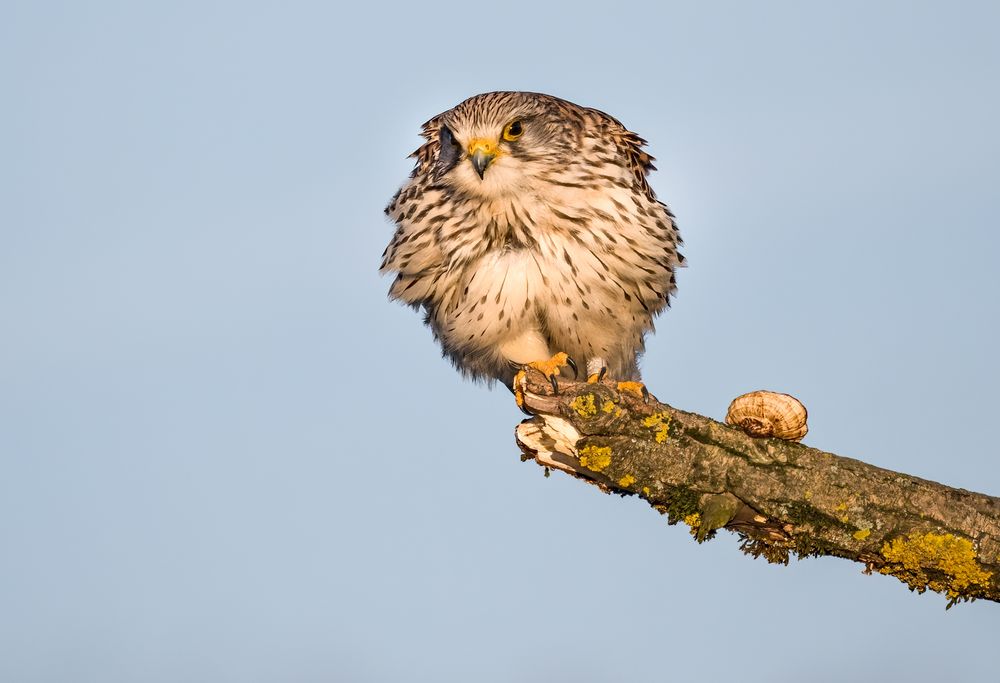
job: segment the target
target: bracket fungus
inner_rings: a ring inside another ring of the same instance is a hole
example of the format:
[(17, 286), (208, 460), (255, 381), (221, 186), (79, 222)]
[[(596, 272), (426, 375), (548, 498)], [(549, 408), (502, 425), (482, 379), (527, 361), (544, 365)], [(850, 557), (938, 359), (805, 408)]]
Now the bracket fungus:
[(750, 392), (737, 397), (731, 403), (726, 414), (726, 422), (741, 429), (750, 436), (757, 438), (774, 437), (792, 441), (800, 441), (808, 432), (807, 419), (808, 415), (805, 406), (797, 399), (788, 394), (762, 390)]

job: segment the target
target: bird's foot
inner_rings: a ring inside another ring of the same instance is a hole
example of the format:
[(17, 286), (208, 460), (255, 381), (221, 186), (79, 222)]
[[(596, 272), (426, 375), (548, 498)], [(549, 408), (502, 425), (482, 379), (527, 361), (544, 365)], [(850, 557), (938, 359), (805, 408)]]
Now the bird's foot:
[[(591, 384), (597, 384), (605, 380), (608, 370), (607, 364), (602, 356), (594, 356), (588, 359), (587, 368), (588, 375), (587, 382)], [(642, 398), (645, 403), (649, 400), (649, 392), (643, 383), (636, 381), (623, 381), (615, 383), (619, 392), (628, 392)]]
[(604, 378), (607, 372), (607, 366), (603, 358), (599, 356), (593, 356), (588, 358), (587, 367), (587, 382), (591, 384), (600, 383)]
[(560, 373), (560, 368), (569, 367), (574, 372), (574, 378), (578, 377), (578, 369), (575, 361), (562, 351), (547, 360), (530, 362), (524, 365), (514, 377), (513, 388), (517, 405), (523, 409), (524, 404), (525, 373), (527, 368), (532, 368), (542, 373), (549, 381), (555, 394), (559, 393), (558, 382), (556, 378)]
[(617, 383), (617, 388), (619, 392), (626, 392), (631, 393), (641, 398), (644, 402), (648, 402), (650, 395), (648, 390), (642, 382), (634, 381), (622, 381)]

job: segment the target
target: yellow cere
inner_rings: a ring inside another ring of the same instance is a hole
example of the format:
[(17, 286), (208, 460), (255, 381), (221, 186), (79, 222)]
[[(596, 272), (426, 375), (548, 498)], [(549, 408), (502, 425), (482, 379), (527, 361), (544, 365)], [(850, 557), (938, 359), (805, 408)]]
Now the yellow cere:
[[(882, 545), (882, 556), (895, 566), (884, 566), (879, 569), (880, 573), (893, 575), (919, 591), (929, 588), (934, 591), (946, 593), (952, 599), (960, 597), (963, 590), (972, 586), (986, 586), (992, 574), (982, 568), (976, 560), (975, 548), (971, 540), (950, 534), (939, 534), (931, 532), (923, 534), (914, 533), (905, 538), (897, 538)], [(939, 570), (951, 580), (930, 579), (924, 571), (928, 569)]]
[(498, 151), (497, 146), (495, 143), (489, 140), (481, 138), (470, 141), (468, 148), (468, 152), (470, 156), (480, 151), (488, 155), (496, 155)]
[(623, 487), (628, 487), (635, 483), (636, 480), (635, 477), (629, 474), (627, 474), (620, 479), (619, 478), (618, 484)]
[(642, 425), (655, 430), (655, 438), (658, 443), (662, 443), (667, 440), (669, 433), (669, 427), (671, 418), (669, 414), (665, 412), (659, 412), (644, 418)]
[(580, 450), (579, 460), (581, 465), (595, 472), (600, 472), (606, 468), (611, 462), (611, 448), (589, 445)]
[(580, 416), (585, 418), (594, 417), (597, 413), (597, 408), (595, 402), (595, 398), (593, 394), (587, 394), (575, 397), (570, 403), (570, 407)]

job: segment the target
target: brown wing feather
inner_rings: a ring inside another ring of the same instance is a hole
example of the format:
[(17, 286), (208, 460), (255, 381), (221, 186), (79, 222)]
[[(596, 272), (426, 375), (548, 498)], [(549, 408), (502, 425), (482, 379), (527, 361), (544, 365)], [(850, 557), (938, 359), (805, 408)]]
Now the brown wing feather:
[(653, 163), (655, 158), (641, 148), (647, 143), (643, 138), (625, 129), (623, 134), (617, 137), (617, 142), (627, 159), (638, 184), (649, 199), (655, 201), (655, 194), (649, 185), (647, 179), (649, 172), (656, 169)]
[(418, 160), (411, 175), (415, 176), (419, 174), (426, 173), (437, 156), (440, 148), (440, 140), (439, 135), (441, 124), (441, 116), (437, 116), (424, 123), (420, 134), (426, 141), (409, 156)]
[(609, 136), (613, 141), (627, 163), (635, 179), (637, 185), (646, 197), (652, 201), (656, 201), (656, 196), (647, 180), (647, 175), (656, 168), (654, 164), (655, 158), (643, 149), (647, 142), (644, 138), (629, 130), (617, 119), (599, 110), (591, 108), (587, 110), (601, 120)]

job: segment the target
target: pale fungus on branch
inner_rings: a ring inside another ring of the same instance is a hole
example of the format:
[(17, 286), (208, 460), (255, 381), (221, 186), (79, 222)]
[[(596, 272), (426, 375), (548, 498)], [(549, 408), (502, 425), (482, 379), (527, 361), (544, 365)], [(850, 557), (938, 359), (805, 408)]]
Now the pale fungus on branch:
[(768, 391), (754, 391), (740, 396), (732, 401), (726, 414), (726, 423), (740, 428), (750, 436), (759, 438), (773, 437), (800, 442), (808, 432), (807, 421), (807, 412), (803, 404), (795, 398), (787, 394)]
[(783, 564), (792, 556), (836, 556), (861, 563), (865, 572), (892, 575), (916, 592), (933, 591), (945, 594), (949, 604), (980, 598), (1000, 602), (1000, 498), (953, 488), (798, 444), (806, 432), (806, 409), (794, 397), (773, 392), (753, 392), (735, 399), (726, 419), (739, 428), (674, 408), (627, 389), (610, 380), (553, 384), (541, 373), (529, 368), (519, 380), (523, 407), (532, 417), (519, 424), (515, 435), (525, 458), (590, 482), (605, 492), (638, 496), (666, 517), (669, 524), (685, 522), (698, 542), (711, 539), (719, 528), (739, 534), (743, 552)]

